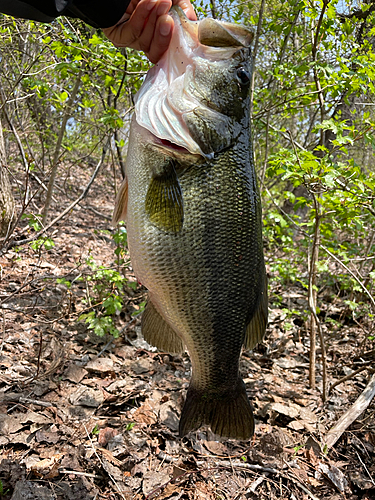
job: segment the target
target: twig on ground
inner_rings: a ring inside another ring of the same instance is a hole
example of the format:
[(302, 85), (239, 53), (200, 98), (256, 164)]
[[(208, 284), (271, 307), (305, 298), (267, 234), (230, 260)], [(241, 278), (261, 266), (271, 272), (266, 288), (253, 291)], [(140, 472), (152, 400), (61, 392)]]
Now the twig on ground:
[(37, 400), (31, 399), (24, 397), (20, 397), (19, 400), (20, 403), (31, 404), (32, 404), (48, 408), (52, 406), (56, 407), (56, 404), (52, 402), (48, 402)]
[(266, 475), (261, 475), (263, 476), (259, 476), (255, 481), (253, 481), (250, 487), (247, 491), (246, 493), (255, 493), (256, 490), (259, 485), (266, 479)]
[[(253, 471), (277, 474), (280, 474), (281, 471), (277, 469), (268, 467), (264, 467), (257, 464), (251, 464), (243, 462), (229, 461), (224, 460), (220, 462), (220, 466), (223, 467), (232, 469), (233, 466), (251, 470)], [(197, 465), (202, 465), (206, 462), (203, 462), (197, 461)]]
[(43, 340), (43, 332), (41, 329), (40, 336), (40, 340), (38, 353), (37, 364), (37, 369), (36, 373), (34, 377), (35, 379), (38, 377), (40, 369), (40, 362), (42, 350)]
[(112, 344), (114, 340), (114, 338), (112, 338), (103, 348), (98, 354), (96, 357), (97, 360), (107, 349)]
[[(92, 447), (92, 449), (95, 455), (99, 461), (104, 470), (105, 470), (104, 465), (100, 457), (95, 448), (94, 444), (86, 427), (84, 423), (83, 426), (86, 432), (88, 438)], [(106, 471), (110, 478), (113, 483), (117, 489), (119, 494), (120, 494), (123, 499), (124, 500), (126, 500), (125, 496), (122, 493), (116, 481), (109, 471)]]
[(375, 374), (373, 374), (365, 389), (352, 406), (342, 415), (338, 421), (328, 432), (325, 439), (324, 448), (328, 451), (337, 441), (346, 430), (365, 410), (369, 405), (375, 395)]
[(366, 465), (361, 458), (357, 450), (355, 450), (359, 460), (364, 468), (369, 477), (371, 482), (374, 486), (375, 488), (375, 482), (372, 477), (371, 474), (366, 466)]
[(2, 337), (0, 349), (0, 355), (1, 355), (3, 350), (5, 339), (6, 330), (5, 327), (5, 312), (3, 308), (2, 314), (3, 326), (2, 331)]
[(91, 478), (95, 478), (99, 477), (95, 474), (82, 472), (70, 470), (63, 469), (59, 469), (59, 473), (62, 474), (73, 474), (78, 476), (82, 476)]
[(316, 496), (306, 487), (298, 480), (295, 478), (291, 476), (286, 476), (288, 479), (296, 483), (300, 489), (301, 488), (312, 500), (320, 500), (319, 497)]
[(367, 369), (369, 369), (369, 365), (373, 365), (375, 361), (372, 360), (368, 361), (361, 367), (349, 374), (343, 377), (331, 385), (329, 389), (329, 395), (335, 387), (348, 380), (354, 377), (361, 372)]
[(95, 214), (109, 221), (113, 220), (111, 219), (113, 218), (109, 216), (98, 211), (93, 207), (89, 205), (84, 205), (80, 203), (79, 205), (83, 208), (87, 209), (91, 211)]

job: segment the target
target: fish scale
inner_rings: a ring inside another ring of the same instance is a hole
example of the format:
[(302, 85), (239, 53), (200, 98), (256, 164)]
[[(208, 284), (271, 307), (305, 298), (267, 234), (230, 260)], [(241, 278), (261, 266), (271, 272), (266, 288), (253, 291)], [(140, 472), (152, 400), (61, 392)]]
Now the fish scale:
[[(160, 130), (154, 130), (152, 121), (141, 115), (150, 110), (140, 102), (132, 121), (126, 167), (126, 179), (118, 196), (115, 221), (126, 216), (130, 255), (136, 276), (149, 290), (149, 298), (142, 320), (142, 331), (147, 341), (162, 350), (180, 353), (186, 346), (192, 362), (192, 376), (180, 422), (180, 435), (184, 435), (202, 425), (209, 425), (216, 434), (232, 438), (249, 439), (254, 431), (254, 419), (244, 384), (239, 373), (239, 362), (242, 346), (253, 348), (263, 337), (267, 321), (267, 288), (262, 245), (261, 209), (251, 146), (249, 104), (250, 61), (248, 45), (251, 37), (245, 27), (209, 21), (209, 26), (187, 20), (178, 8), (172, 11), (175, 23), (171, 45), (178, 45), (180, 57), (185, 61), (186, 73), (176, 75), (178, 88), (187, 99), (179, 108), (188, 110), (185, 114), (175, 111), (174, 120), (181, 123), (169, 129), (165, 121)], [(173, 60), (175, 53), (169, 53), (160, 61), (159, 70), (166, 71), (177, 66)], [(158, 77), (155, 67), (144, 83), (146, 89), (152, 89), (152, 79)], [(158, 96), (149, 97), (141, 88), (139, 99), (152, 104)], [(189, 136), (181, 144), (181, 134), (173, 135), (173, 130), (188, 130)], [(173, 93), (173, 74), (168, 74), (166, 92)], [(158, 113), (163, 113), (163, 95), (159, 95)], [(204, 32), (205, 46), (199, 41), (199, 32)], [(186, 109), (193, 101), (194, 109)]]

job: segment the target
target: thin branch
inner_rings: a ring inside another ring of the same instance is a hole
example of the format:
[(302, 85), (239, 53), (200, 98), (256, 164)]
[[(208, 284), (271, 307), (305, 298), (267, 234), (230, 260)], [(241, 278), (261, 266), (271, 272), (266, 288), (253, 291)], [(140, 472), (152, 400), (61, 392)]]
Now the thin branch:
[(365, 410), (369, 405), (375, 395), (375, 374), (373, 374), (365, 389), (355, 402), (340, 418), (337, 422), (328, 432), (325, 439), (325, 450), (327, 450), (333, 446), (345, 431)]
[(337, 257), (325, 247), (326, 246), (321, 245), (321, 248), (340, 264), (355, 280), (360, 286), (365, 293), (366, 293), (370, 300), (375, 310), (375, 300), (374, 298), (369, 291), (361, 281), (344, 263)]
[[(311, 50), (312, 54), (313, 62), (317, 62), (317, 55), (319, 42), (320, 32), (324, 16), (330, 0), (323, 0), (323, 4), (314, 36)], [(325, 116), (324, 97), (317, 70), (315, 64), (313, 70), (313, 71), (316, 88), (318, 92), (318, 96), (321, 116), (321, 122), (323, 122)], [(325, 139), (325, 131), (321, 128), (321, 141), (320, 139), (321, 145), (324, 145)]]
[(73, 202), (58, 216), (49, 224), (42, 229), (31, 237), (23, 240), (17, 241), (12, 240), (2, 251), (1, 254), (5, 253), (9, 248), (26, 244), (39, 238), (53, 226), (68, 214), (78, 204), (86, 197), (102, 165), (110, 143), (110, 139), (108, 138), (107, 142), (103, 149), (102, 155), (89, 182), (79, 197)]
[[(116, 149), (123, 179), (124, 177), (125, 179), (125, 164), (123, 158), (121, 149), (119, 145), (120, 140), (119, 142), (118, 130), (116, 127), (114, 130), (114, 136)], [(118, 89), (116, 94), (114, 98), (113, 105), (114, 109), (117, 109), (117, 102), (119, 97), (127, 75), (126, 74), (128, 61), (126, 56), (125, 58), (125, 65), (123, 75)]]
[(250, 117), (252, 114), (253, 102), (255, 82), (255, 78), (256, 58), (258, 50), (259, 41), (262, 25), (263, 16), (265, 5), (265, 0), (262, 0), (259, 12), (257, 28), (252, 56), (252, 81), (251, 85), (250, 106)]
[(338, 380), (330, 386), (329, 390), (329, 394), (331, 393), (334, 388), (348, 380), (352, 379), (353, 378), (358, 374), (365, 370), (366, 370), (374, 364), (374, 360), (369, 360), (371, 361), (368, 361), (361, 367), (349, 374), (345, 376)]
[(52, 162), (52, 166), (45, 203), (42, 214), (42, 220), (43, 224), (44, 224), (48, 215), (49, 207), (52, 199), (52, 195), (57, 171), (60, 154), (61, 145), (65, 134), (67, 122), (71, 115), (71, 110), (74, 102), (76, 98), (81, 81), (81, 79), (86, 63), (87, 62), (83, 61), (80, 68), (73, 88), (65, 108), (63, 117), (59, 133), (57, 140)]
[[(315, 388), (316, 352), (316, 336), (315, 325), (318, 329), (321, 347), (323, 374), (322, 400), (326, 402), (327, 390), (327, 372), (326, 351), (324, 337), (319, 319), (316, 312), (317, 300), (317, 293), (315, 289), (316, 285), (316, 268), (319, 255), (320, 241), (320, 222), (321, 218), (320, 211), (320, 207), (315, 193), (310, 191), (313, 199), (315, 212), (315, 224), (311, 257), (309, 275), (308, 302), (311, 314), (310, 345), (310, 356), (309, 377), (310, 387)], [(288, 133), (301, 171), (302, 169), (301, 164), (291, 132), (288, 129)], [(306, 186), (307, 190), (310, 187)]]

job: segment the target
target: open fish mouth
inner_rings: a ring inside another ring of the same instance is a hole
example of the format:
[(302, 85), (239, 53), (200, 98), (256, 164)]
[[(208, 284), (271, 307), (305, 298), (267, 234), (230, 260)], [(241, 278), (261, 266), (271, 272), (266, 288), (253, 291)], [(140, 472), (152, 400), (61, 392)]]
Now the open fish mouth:
[(173, 152), (184, 154), (189, 154), (190, 152), (189, 150), (184, 147), (174, 143), (167, 139), (162, 139), (156, 136), (154, 136), (154, 143), (157, 147), (161, 147), (163, 149), (169, 150)]
[(211, 106), (209, 100), (194, 90), (194, 78), (197, 65), (203, 60), (219, 62), (228, 60), (240, 49), (248, 46), (253, 34), (242, 27), (237, 29), (230, 24), (218, 22), (208, 18), (199, 22), (188, 20), (180, 8), (174, 7), (169, 11), (175, 22), (170, 47), (158, 63), (149, 71), (145, 80), (135, 99), (135, 115), (138, 124), (163, 141), (163, 145), (171, 149), (182, 148), (193, 154), (198, 154), (207, 159), (214, 157), (214, 152), (201, 147), (193, 136), (188, 124), (197, 113), (203, 113), (219, 123), (226, 123), (227, 117)]

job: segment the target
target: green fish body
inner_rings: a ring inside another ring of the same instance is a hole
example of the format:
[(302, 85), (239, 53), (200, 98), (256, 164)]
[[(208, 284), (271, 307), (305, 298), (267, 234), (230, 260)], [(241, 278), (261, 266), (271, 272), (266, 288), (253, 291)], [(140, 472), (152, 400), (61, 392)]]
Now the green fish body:
[(118, 196), (114, 221), (126, 218), (130, 254), (136, 277), (149, 289), (149, 298), (142, 320), (142, 333), (149, 343), (167, 352), (180, 352), (187, 348), (192, 362), (192, 376), (180, 422), (180, 436), (207, 424), (218, 435), (239, 439), (248, 439), (254, 434), (254, 420), (244, 383), (239, 374), (239, 362), (242, 346), (252, 349), (263, 337), (267, 321), (267, 287), (262, 244), (261, 206), (252, 153), (249, 108), (249, 91), (251, 76), (250, 44), (252, 35), (246, 28), (209, 19), (198, 22), (189, 22), (179, 9), (172, 9), (175, 25), (171, 46), (159, 64), (150, 71), (137, 97), (136, 111), (132, 121), (126, 167), (126, 179)]

